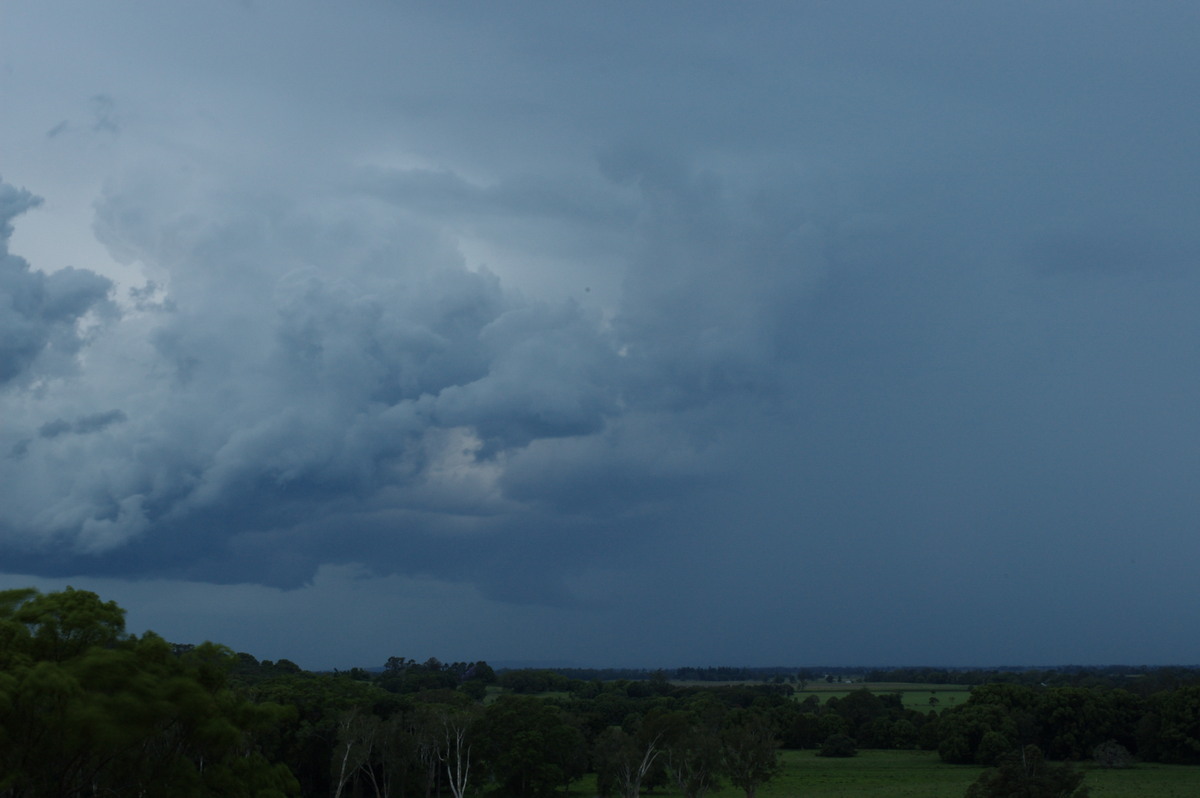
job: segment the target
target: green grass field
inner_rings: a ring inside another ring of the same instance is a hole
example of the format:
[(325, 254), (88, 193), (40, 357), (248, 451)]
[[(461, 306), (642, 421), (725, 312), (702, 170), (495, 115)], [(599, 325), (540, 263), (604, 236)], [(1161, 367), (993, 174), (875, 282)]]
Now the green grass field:
[[(836, 683), (812, 682), (805, 685), (805, 689), (795, 691), (794, 700), (801, 701), (814, 694), (823, 703), (831, 697), (843, 697), (854, 691), (865, 688), (876, 694), (886, 694), (897, 693), (901, 695), (903, 704), (906, 708), (922, 711), (933, 709), (941, 710), (965, 703), (970, 693), (969, 687), (961, 685), (924, 684), (918, 683), (888, 682)], [(931, 698), (936, 699), (936, 703), (930, 703)]]
[[(865, 750), (852, 758), (823, 758), (810, 751), (782, 751), (784, 767), (779, 777), (759, 790), (756, 798), (961, 798), (983, 769), (975, 766), (958, 766), (942, 763), (936, 752)], [(1200, 767), (1142, 764), (1123, 770), (1107, 770), (1084, 764), (1080, 766), (1087, 774), (1085, 782), (1094, 798), (1198, 798), (1200, 794)], [(966, 703), (970, 693), (967, 686), (892, 682), (863, 682), (841, 683), (811, 682), (795, 692), (795, 700), (802, 701), (813, 694), (822, 702), (865, 688), (876, 694), (900, 694), (905, 707), (922, 711), (943, 710)], [(573, 798), (595, 797), (595, 776), (590, 776), (575, 784), (569, 794)], [(742, 791), (728, 786), (710, 794), (708, 798), (742, 798)], [(675, 790), (661, 789), (642, 794), (667, 798), (678, 795)]]
[(1089, 786), (1092, 798), (1193, 798), (1200, 794), (1200, 768), (1192, 766), (1149, 764), (1140, 764), (1135, 767), (1123, 770), (1113, 770), (1085, 767), (1087, 774), (1084, 784)]
[[(983, 769), (975, 766), (955, 766), (942, 763), (935, 752), (865, 750), (853, 758), (839, 759), (817, 757), (814, 751), (783, 751), (783, 772), (775, 780), (758, 791), (758, 798), (961, 798)], [(1200, 768), (1149, 764), (1142, 764), (1126, 770), (1107, 770), (1084, 767), (1092, 798), (1196, 798), (1200, 793)], [(575, 784), (570, 794), (576, 798), (590, 798), (595, 795), (593, 776)], [(727, 786), (722, 790), (709, 794), (709, 798), (742, 798), (743, 792)], [(678, 792), (666, 789), (643, 793), (648, 796), (676, 796)]]
[[(759, 798), (962, 798), (967, 788), (977, 777), (982, 768), (963, 766), (953, 766), (942, 763), (935, 752), (913, 751), (862, 751), (853, 758), (818, 758), (814, 751), (784, 751), (784, 770), (778, 778), (758, 791)], [(712, 798), (742, 798), (742, 791), (727, 787)]]

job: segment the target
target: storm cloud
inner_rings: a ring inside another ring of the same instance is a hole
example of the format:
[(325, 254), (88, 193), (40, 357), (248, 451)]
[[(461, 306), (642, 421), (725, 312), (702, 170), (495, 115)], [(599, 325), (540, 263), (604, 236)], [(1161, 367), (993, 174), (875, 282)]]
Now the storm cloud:
[[(470, 13), (377, 2), (339, 10), (266, 3), (12, 11), (2, 36), (4, 106), (19, 109), (0, 136), (0, 558), (7, 581), (101, 587), (172, 639), (202, 636), (307, 665), (375, 664), (394, 654), (470, 659), (562, 659), (597, 664), (1193, 661), (1195, 522), (1200, 420), (1200, 244), (1196, 216), (1195, 12), (1077, 4), (968, 7), (953, 3), (620, 4), (609, 8), (470, 5)], [(74, 46), (89, 70), (51, 60), (34, 41)]]
[(103, 312), (111, 284), (109, 280), (91, 271), (66, 268), (49, 275), (31, 270), (27, 261), (8, 251), (15, 217), (39, 204), (40, 200), (28, 191), (0, 182), (0, 310), (0, 389), (11, 383), (29, 379), (37, 361), (43, 361), (39, 369), (53, 373), (63, 368), (83, 346), (85, 338), (78, 325), (89, 312)]

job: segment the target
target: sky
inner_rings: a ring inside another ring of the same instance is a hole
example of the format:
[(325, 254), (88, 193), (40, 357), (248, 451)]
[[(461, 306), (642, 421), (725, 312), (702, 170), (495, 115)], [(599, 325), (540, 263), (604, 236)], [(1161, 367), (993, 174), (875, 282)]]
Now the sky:
[(128, 610), (128, 628), (321, 668), (378, 667), (390, 656), (587, 666), (1200, 664), (1200, 137), (1200, 11), (1195, 4), (1090, 2), (517, 2), (0, 0), (0, 588), (91, 589)]

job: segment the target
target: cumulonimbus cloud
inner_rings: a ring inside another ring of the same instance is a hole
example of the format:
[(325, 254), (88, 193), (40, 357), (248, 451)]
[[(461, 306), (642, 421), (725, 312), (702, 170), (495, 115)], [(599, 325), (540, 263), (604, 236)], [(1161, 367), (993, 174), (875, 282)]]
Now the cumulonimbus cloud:
[[(763, 301), (789, 285), (764, 272), (759, 288), (719, 279), (731, 260), (749, 253), (682, 243), (717, 217), (705, 184), (645, 188), (647, 209), (635, 233), (642, 240), (615, 320), (573, 301), (528, 300), (484, 268), (469, 269), (452, 241), (422, 218), (379, 214), (397, 200), (313, 198), (310, 203), (226, 184), (215, 192), (172, 191), (158, 179), (142, 177), (110, 188), (97, 207), (97, 234), (115, 255), (153, 276), (88, 342), (75, 370), (37, 393), (9, 391), (8, 457), (0, 471), (21, 496), (0, 510), (5, 547), (31, 570), (80, 569), (253, 579), (237, 556), (269, 557), (254, 541), (290, 528), (298, 569), (261, 569), (261, 581), (304, 579), (323, 561), (359, 558), (383, 570), (439, 571), (447, 567), (415, 553), (445, 534), (505, 535), (522, 525), (563, 529), (653, 500), (702, 473), (701, 457), (689, 455), (687, 414), (730, 391), (763, 389), (779, 350), (770, 328), (787, 309)], [(72, 323), (103, 297), (104, 278), (59, 274), (29, 278), (94, 286), (46, 317)], [(674, 298), (670, 329), (662, 327), (660, 305)]]
[(91, 271), (69, 267), (50, 274), (34, 271), (25, 260), (9, 251), (14, 219), (21, 214), (38, 206), (42, 200), (29, 192), (0, 181), (0, 329), (0, 388), (28, 380), (36, 362), (42, 360), (39, 369), (43, 374), (61, 371), (85, 343), (79, 324), (88, 313), (104, 310), (112, 284), (109, 280)]

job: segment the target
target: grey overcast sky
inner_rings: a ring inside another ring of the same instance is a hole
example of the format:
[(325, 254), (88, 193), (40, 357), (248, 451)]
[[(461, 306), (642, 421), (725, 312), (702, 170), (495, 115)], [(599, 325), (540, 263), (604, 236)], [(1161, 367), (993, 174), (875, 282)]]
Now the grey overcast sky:
[(205, 639), (312, 668), (380, 665), (389, 657), (627, 665), (1200, 663), (1200, 5), (1180, 2), (408, 2), (0, 0), (0, 587), (90, 588), (128, 608), (130, 628), (189, 643)]

